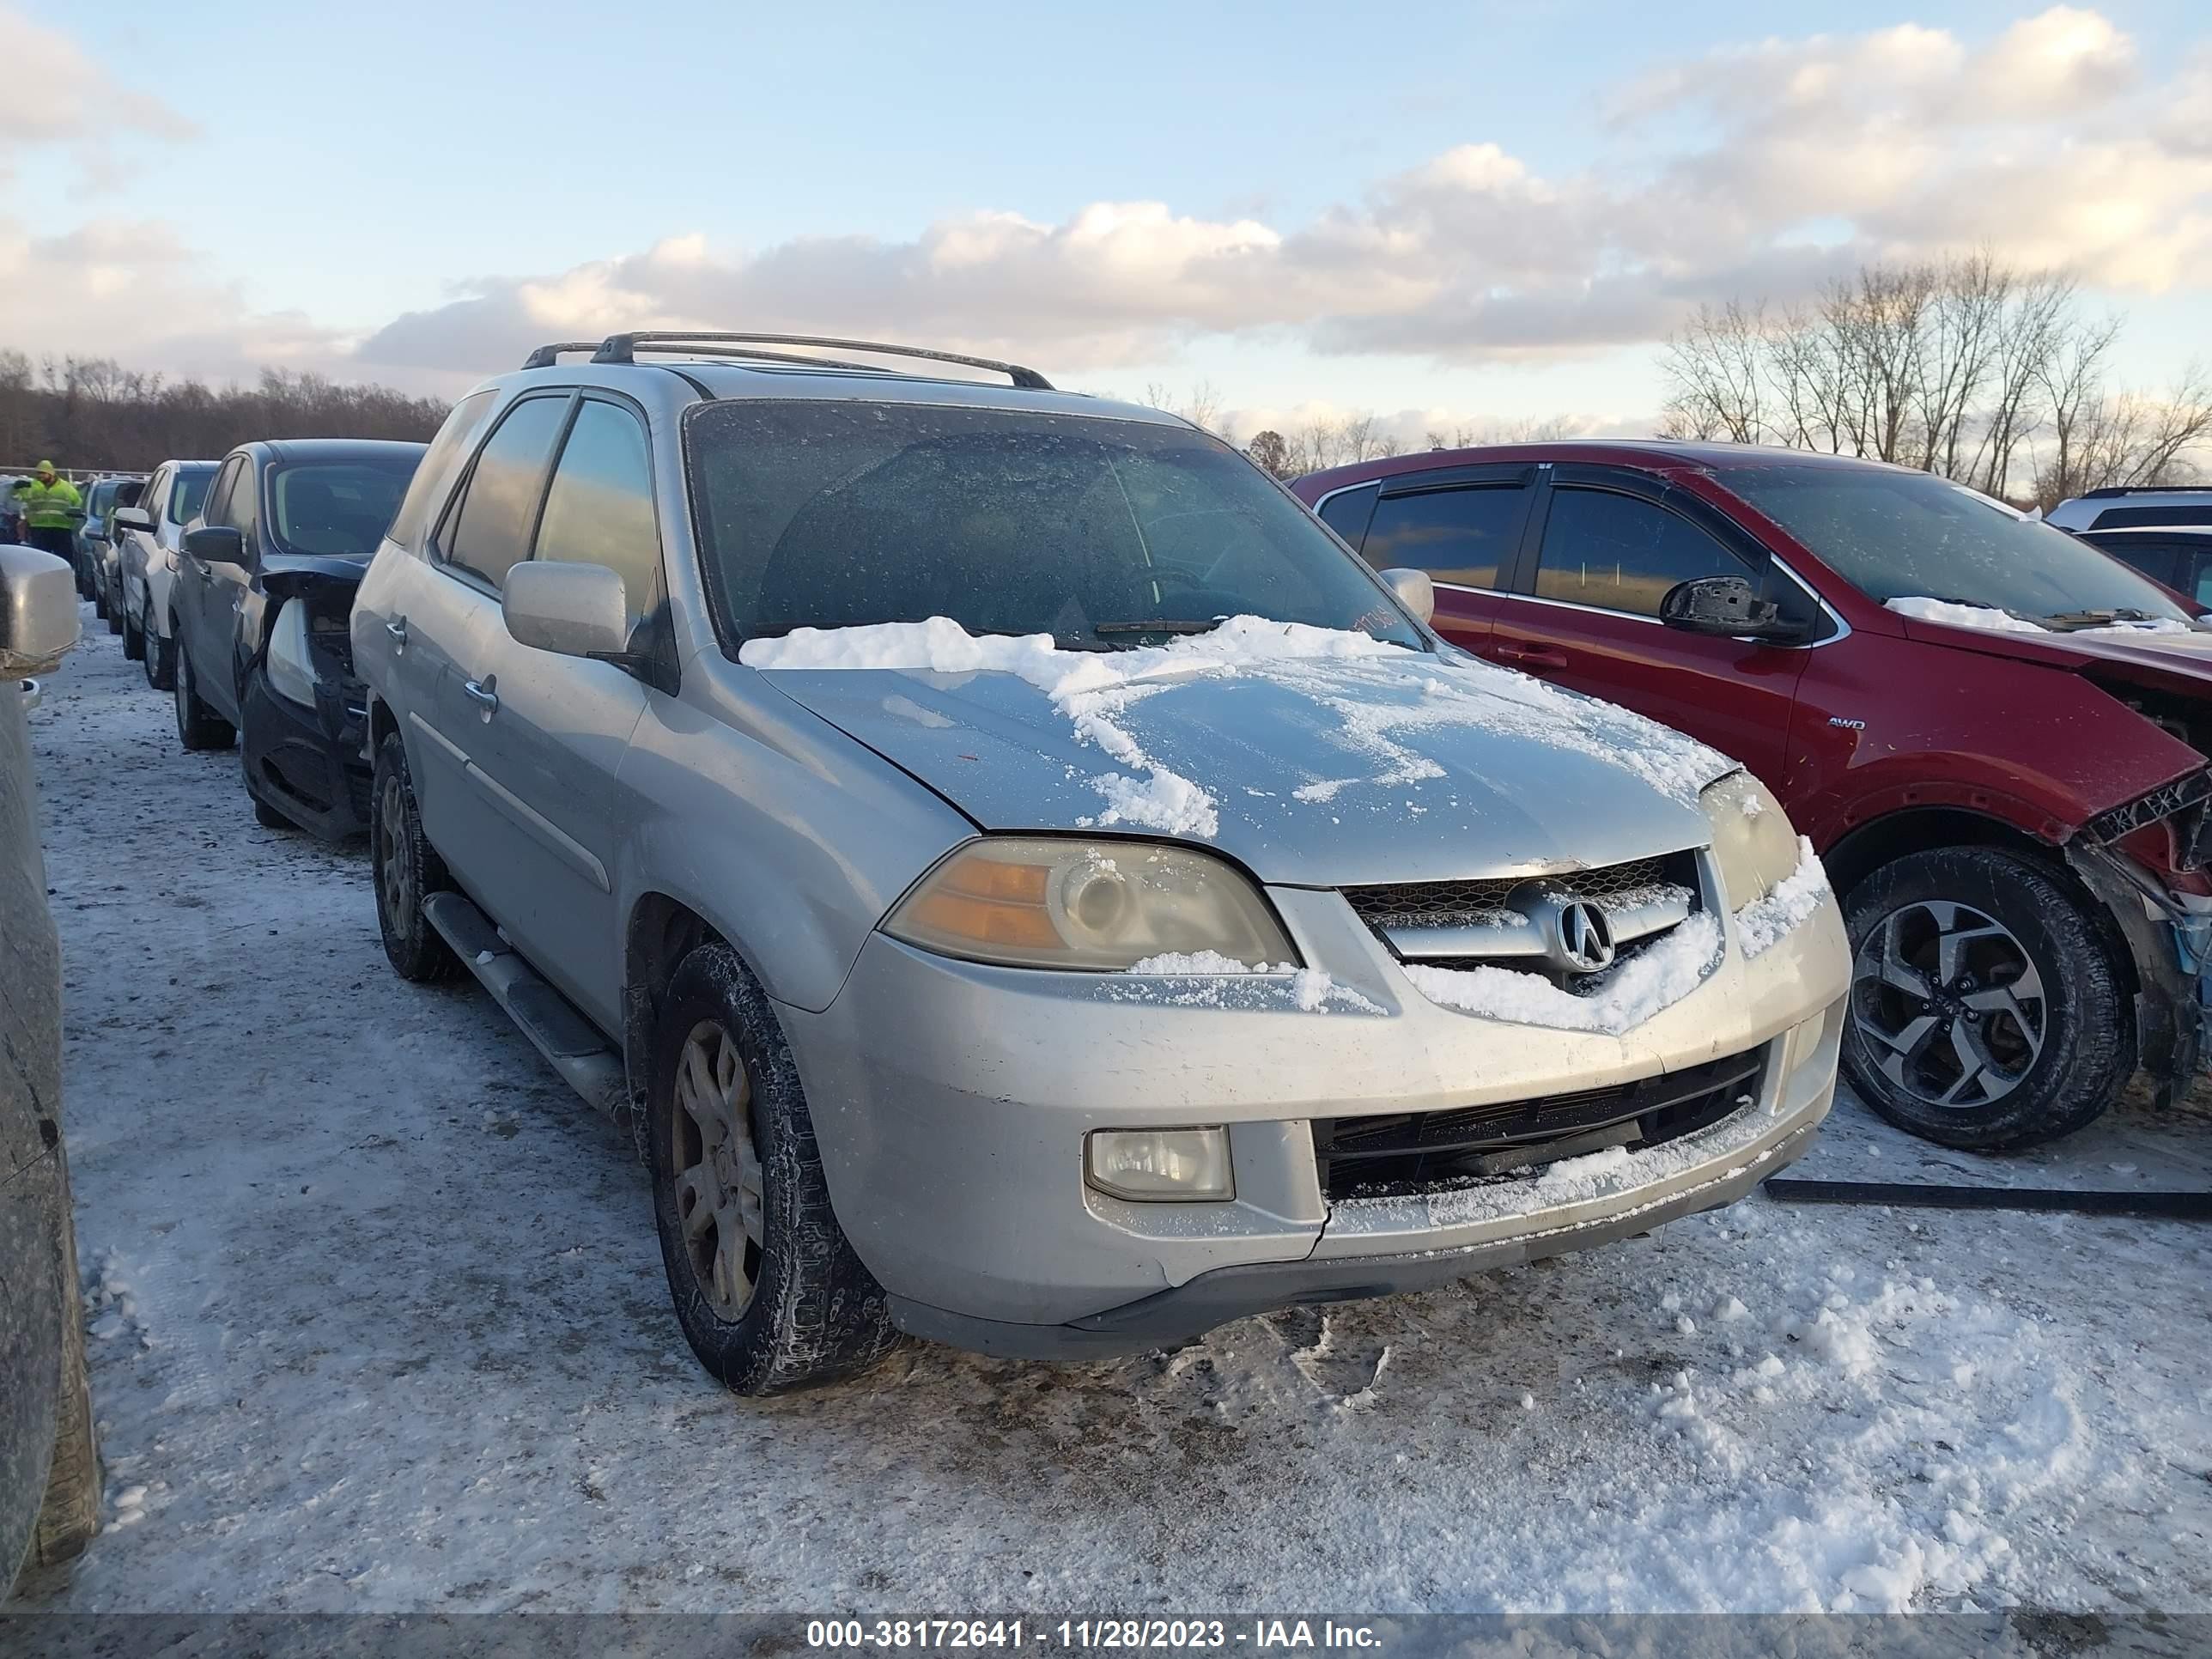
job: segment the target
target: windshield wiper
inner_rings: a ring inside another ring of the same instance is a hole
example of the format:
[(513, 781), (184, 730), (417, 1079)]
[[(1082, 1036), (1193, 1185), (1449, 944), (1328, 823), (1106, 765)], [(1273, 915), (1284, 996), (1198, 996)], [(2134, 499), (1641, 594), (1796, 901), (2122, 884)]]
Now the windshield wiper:
[(1125, 635), (1155, 633), (1181, 635), (1201, 635), (1219, 629), (1224, 619), (1216, 618), (1209, 620), (1180, 619), (1160, 619), (1095, 623), (1091, 632), (1101, 637)]
[(2117, 608), (2079, 611), (2063, 613), (2054, 613), (2045, 618), (2048, 622), (2079, 626), (2093, 626), (2117, 621), (2143, 622), (2160, 620), (2150, 613), (2138, 609), (2122, 607)]

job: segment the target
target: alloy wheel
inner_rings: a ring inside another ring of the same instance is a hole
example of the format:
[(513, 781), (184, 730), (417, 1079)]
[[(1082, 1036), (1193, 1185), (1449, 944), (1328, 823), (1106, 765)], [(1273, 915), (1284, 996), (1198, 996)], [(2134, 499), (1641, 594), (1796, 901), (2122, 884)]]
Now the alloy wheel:
[(393, 927), (404, 927), (408, 912), (408, 901), (413, 887), (412, 843), (406, 832), (405, 805), (403, 782), (396, 773), (386, 775), (378, 804), (380, 840), (378, 879), (387, 919)]
[(765, 1227), (763, 1171), (751, 1126), (750, 1078), (736, 1043), (720, 1023), (706, 1019), (693, 1028), (686, 1041), (675, 1077), (675, 1108), (669, 1117), (678, 1214), (694, 1279), (723, 1321), (739, 1319), (754, 1298), (759, 1278)]
[(1854, 1012), (1869, 1059), (1890, 1085), (1928, 1105), (1952, 1110), (1983, 1107), (2001, 1099), (2023, 1083), (2043, 1052), (2051, 1007), (2036, 966), (2018, 938), (1994, 918), (1966, 904), (1931, 899), (1909, 903), (1893, 910), (1867, 933), (1854, 958)]

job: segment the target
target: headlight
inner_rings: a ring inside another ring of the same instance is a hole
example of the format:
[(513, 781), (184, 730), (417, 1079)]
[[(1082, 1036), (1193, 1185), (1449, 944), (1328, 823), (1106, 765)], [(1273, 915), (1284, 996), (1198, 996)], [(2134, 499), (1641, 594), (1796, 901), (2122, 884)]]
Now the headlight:
[(1747, 772), (1737, 771), (1709, 786), (1701, 793), (1700, 803), (1713, 828), (1712, 848), (1729, 907), (1737, 910), (1765, 897), (1798, 867), (1801, 854), (1797, 835), (1775, 796)]
[(307, 627), (307, 606), (296, 599), (283, 605), (269, 640), (266, 660), (268, 678), (271, 689), (289, 700), (312, 708), (316, 706), (316, 678), (310, 653)]
[(946, 856), (895, 910), (884, 927), (893, 938), (940, 954), (1005, 965), (1104, 971), (1126, 969), (1151, 956), (1211, 951), (1247, 963), (1299, 963), (1295, 952), (1255, 884), (1224, 860), (1192, 849), (1140, 843), (1008, 837), (973, 842)]

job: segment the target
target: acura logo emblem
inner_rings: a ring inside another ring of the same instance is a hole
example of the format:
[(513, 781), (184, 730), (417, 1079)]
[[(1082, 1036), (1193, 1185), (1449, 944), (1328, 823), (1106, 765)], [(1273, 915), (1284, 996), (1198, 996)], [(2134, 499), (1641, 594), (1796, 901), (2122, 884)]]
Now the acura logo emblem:
[(1557, 963), (1570, 971), (1584, 974), (1596, 973), (1613, 963), (1616, 950), (1605, 916), (1596, 907), (1578, 899), (1562, 903), (1556, 911), (1554, 946)]

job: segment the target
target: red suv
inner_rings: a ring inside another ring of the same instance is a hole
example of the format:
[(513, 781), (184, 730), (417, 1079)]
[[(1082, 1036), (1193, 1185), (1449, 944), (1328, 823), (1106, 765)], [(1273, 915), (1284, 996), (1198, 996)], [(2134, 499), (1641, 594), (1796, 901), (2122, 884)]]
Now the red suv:
[(1724, 444), (1592, 441), (1437, 452), (1364, 463), (1304, 477), (1293, 489), (1373, 566), (1426, 572), (1440, 634), (1474, 653), (1644, 713), (1740, 758), (1772, 788), (1822, 854), (1843, 902), (1855, 954), (1854, 1017), (1844, 1065), (1862, 1097), (1893, 1121), (1948, 1146), (2020, 1146), (2072, 1131), (2100, 1114), (2141, 1065), (2169, 1096), (2194, 1074), (2211, 989), (2212, 634), (2171, 593), (2077, 538), (1935, 476), (1875, 463)]

